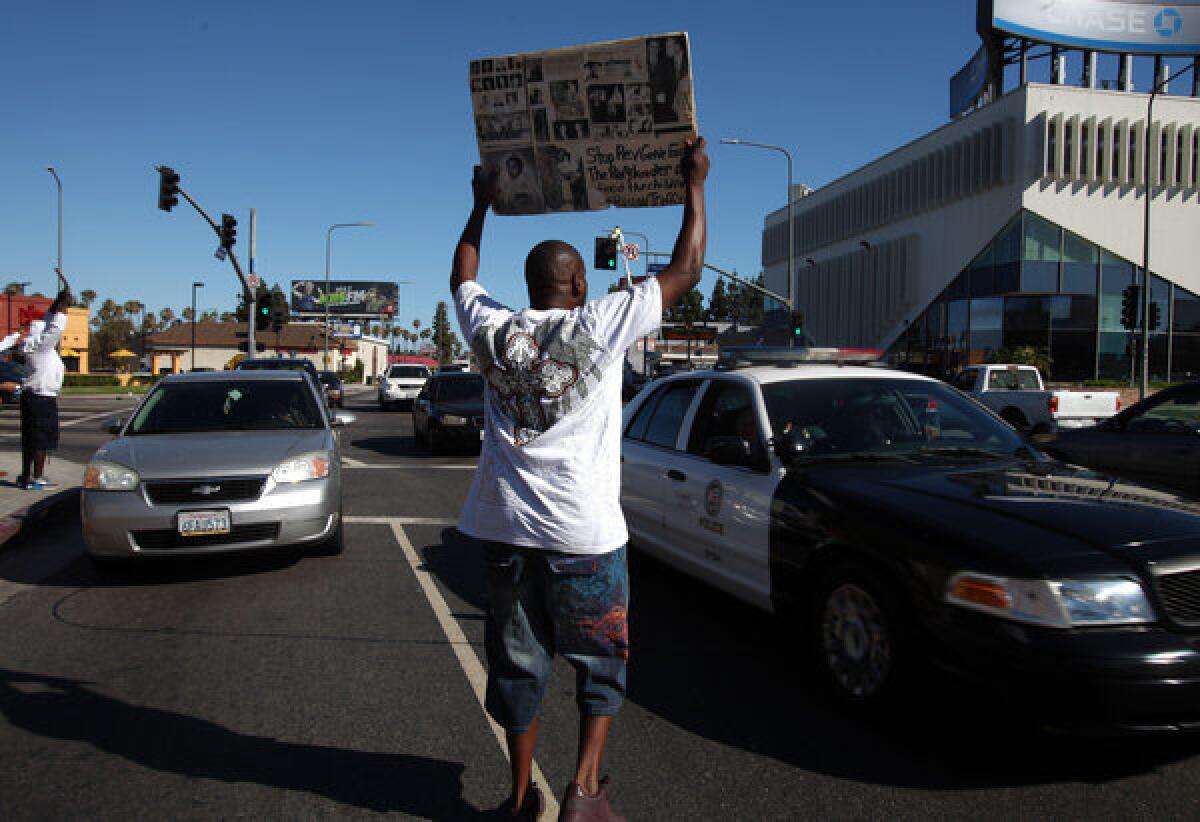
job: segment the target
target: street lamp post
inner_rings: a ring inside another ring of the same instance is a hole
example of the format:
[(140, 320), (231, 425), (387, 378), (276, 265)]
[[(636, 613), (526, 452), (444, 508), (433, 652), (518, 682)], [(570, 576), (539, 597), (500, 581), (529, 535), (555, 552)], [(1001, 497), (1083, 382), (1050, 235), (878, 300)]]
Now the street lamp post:
[[(647, 252), (651, 250), (650, 242), (648, 236), (641, 232), (621, 230), (626, 235), (640, 238), (643, 243), (643, 251)], [(643, 351), (643, 374), (648, 376), (648, 337), (644, 336), (642, 339)], [(643, 254), (646, 270), (646, 275), (649, 276), (649, 254)]]
[(58, 278), (58, 285), (59, 291), (63, 289), (66, 283), (66, 279), (63, 272), (62, 249), (62, 236), (63, 192), (61, 181), (54, 167), (47, 167), (47, 171), (52, 174), (57, 185), (58, 201), (58, 225), (57, 248), (57, 267), (56, 271)]
[(350, 222), (330, 225), (327, 231), (325, 277), (325, 289), (322, 300), (324, 305), (323, 361), (323, 370), (329, 370), (329, 338), (330, 328), (329, 307), (330, 285), (331, 243), (332, 234), (335, 229), (347, 227), (368, 227), (374, 224), (369, 222)]
[[(1151, 159), (1153, 154), (1150, 143), (1153, 121), (1153, 107), (1157, 95), (1168, 87), (1171, 81), (1190, 70), (1196, 70), (1196, 63), (1192, 62), (1159, 82), (1152, 89), (1148, 99), (1146, 123), (1143, 138), (1144, 172), (1144, 231), (1142, 285), (1141, 374), (1139, 392), (1142, 400), (1149, 394), (1149, 328), (1151, 312), (1150, 269), (1150, 226), (1153, 185), (1151, 173)], [(1161, 138), (1157, 142), (1161, 152)], [(1170, 317), (1162, 318), (1169, 323)]]
[[(794, 279), (795, 275), (794, 262), (795, 253), (794, 246), (793, 204), (792, 190), (793, 179), (793, 157), (785, 147), (749, 141), (736, 138), (724, 138), (719, 141), (723, 144), (741, 145), (777, 151), (785, 155), (787, 162), (787, 213), (788, 257), (788, 284), (785, 293), (787, 297), (787, 307), (790, 315), (795, 311), (794, 290), (796, 286)], [(790, 345), (795, 345), (793, 336), (789, 335)]]
[[(193, 282), (191, 292), (191, 308), (192, 312), (191, 323), (191, 336), (190, 371), (195, 371), (196, 367), (195, 359), (196, 341), (196, 326), (197, 322), (196, 309), (196, 290), (205, 286), (204, 282)], [(254, 323), (253, 306), (248, 313), (250, 322)], [(248, 354), (251, 358), (254, 354)]]

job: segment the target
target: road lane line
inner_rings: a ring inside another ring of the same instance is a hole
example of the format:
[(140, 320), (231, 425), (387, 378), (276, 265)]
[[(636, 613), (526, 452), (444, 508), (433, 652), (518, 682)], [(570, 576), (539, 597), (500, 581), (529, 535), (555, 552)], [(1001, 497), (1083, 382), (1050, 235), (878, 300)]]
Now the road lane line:
[(389, 525), (396, 524), (404, 526), (453, 526), (457, 524), (457, 519), (443, 518), (413, 518), (382, 516), (345, 516), (344, 521), (348, 524), (381, 525)]
[(470, 464), (465, 465), (453, 464), (394, 463), (366, 463), (355, 460), (347, 462), (347, 457), (343, 457), (343, 466), (351, 468), (384, 469), (444, 469), (475, 470), (477, 466)]
[(107, 417), (116, 415), (126, 411), (132, 410), (133, 406), (123, 408), (118, 408), (82, 417), (80, 417), (64, 422), (60, 423), (60, 427), (70, 427), (86, 421), (103, 417)]
[[(482, 709), (485, 703), (486, 673), (476, 654), (469, 645), (465, 636), (437, 587), (432, 575), (414, 548), (398, 519), (393, 519), (390, 523), (392, 531), (435, 614), (446, 638), (450, 644), (471, 686)], [(538, 764), (535, 759), (532, 768), (534, 781), (541, 786), (545, 805), (543, 819), (557, 819), (560, 811), (555, 795)], [(505, 732), (484, 709), (484, 715), (506, 759), (508, 755)]]

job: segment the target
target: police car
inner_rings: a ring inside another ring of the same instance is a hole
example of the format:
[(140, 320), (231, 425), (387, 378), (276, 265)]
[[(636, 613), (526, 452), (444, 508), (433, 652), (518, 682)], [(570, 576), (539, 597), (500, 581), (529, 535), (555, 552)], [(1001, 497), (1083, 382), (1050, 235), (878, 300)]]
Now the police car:
[(738, 351), (724, 368), (669, 377), (645, 388), (626, 408), (623, 425), (621, 496), (633, 547), (752, 604), (796, 620), (821, 677), (838, 700), (860, 711), (891, 707), (907, 694), (926, 658), (991, 684), (1058, 726), (1150, 730), (1200, 727), (1200, 506), (1180, 497), (1049, 460), (991, 412), (938, 380), (867, 364), (859, 351)]

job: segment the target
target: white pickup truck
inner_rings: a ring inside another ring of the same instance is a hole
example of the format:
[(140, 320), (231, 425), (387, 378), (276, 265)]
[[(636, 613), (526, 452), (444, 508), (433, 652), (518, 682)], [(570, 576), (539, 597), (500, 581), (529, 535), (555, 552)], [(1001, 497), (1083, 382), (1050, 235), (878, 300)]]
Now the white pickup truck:
[(1116, 414), (1120, 409), (1120, 398), (1117, 392), (1050, 391), (1045, 389), (1040, 372), (1034, 366), (1003, 364), (990, 364), (967, 367), (953, 381), (954, 386), (994, 411), (1018, 430), (1027, 431), (1040, 423), (1052, 423), (1060, 428), (1079, 428), (1094, 425)]

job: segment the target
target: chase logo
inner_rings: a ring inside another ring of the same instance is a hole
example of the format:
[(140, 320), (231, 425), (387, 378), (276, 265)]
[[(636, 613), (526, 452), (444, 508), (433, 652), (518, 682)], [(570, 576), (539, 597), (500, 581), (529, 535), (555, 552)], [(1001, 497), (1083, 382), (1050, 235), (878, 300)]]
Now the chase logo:
[(1172, 37), (1180, 32), (1182, 28), (1183, 22), (1180, 12), (1172, 8), (1164, 8), (1154, 17), (1154, 27), (1158, 34), (1164, 38), (1168, 38)]

